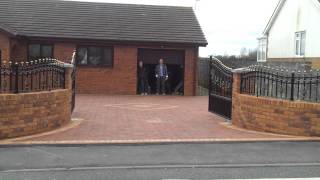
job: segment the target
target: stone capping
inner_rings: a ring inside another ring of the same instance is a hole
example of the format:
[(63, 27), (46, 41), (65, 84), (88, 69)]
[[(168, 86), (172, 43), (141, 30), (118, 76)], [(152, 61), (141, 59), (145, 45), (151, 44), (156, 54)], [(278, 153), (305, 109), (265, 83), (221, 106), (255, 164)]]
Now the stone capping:
[(75, 66), (73, 64), (65, 63), (63, 63), (63, 67), (66, 68), (73, 68)]
[(234, 73), (241, 73), (239, 74), (244, 73), (250, 71), (250, 69), (246, 68), (239, 68), (237, 69), (233, 69), (231, 70), (233, 74)]

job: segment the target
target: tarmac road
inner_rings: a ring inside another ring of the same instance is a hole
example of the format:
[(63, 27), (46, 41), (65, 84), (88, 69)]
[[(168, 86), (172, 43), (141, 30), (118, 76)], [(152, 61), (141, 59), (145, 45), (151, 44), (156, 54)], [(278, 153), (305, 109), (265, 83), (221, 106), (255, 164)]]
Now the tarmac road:
[(273, 178), (297, 178), (320, 177), (320, 142), (257, 142), (255, 143), (226, 143), (198, 144), (171, 144), (149, 145), (85, 145), (63, 146), (26, 146), (14, 147), (6, 146), (0, 147), (0, 180), (5, 179), (28, 179), (32, 180), (57, 179), (79, 180), (98, 179), (128, 179), (133, 180), (170, 179), (234, 179)]

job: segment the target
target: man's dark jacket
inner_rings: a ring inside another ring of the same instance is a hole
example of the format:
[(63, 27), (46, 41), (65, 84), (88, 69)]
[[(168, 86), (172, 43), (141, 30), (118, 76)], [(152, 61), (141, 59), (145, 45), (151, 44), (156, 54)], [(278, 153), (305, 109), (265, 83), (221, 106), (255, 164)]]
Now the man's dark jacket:
[(147, 78), (147, 72), (145, 67), (138, 67), (138, 77), (144, 80), (148, 79)]

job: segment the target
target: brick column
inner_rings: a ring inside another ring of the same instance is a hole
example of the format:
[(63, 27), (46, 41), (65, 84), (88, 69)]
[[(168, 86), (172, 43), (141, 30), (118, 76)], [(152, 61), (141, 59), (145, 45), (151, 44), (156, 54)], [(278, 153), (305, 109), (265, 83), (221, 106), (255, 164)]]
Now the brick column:
[(72, 77), (71, 77), (73, 69), (73, 65), (69, 64), (64, 64), (65, 72), (65, 89), (67, 89), (71, 90), (72, 88)]
[(234, 95), (236, 93), (240, 93), (241, 79), (241, 72), (237, 71), (236, 71), (234, 72), (233, 73), (233, 82), (232, 86), (233, 84), (232, 91), (232, 95)]
[(232, 93), (232, 122), (233, 124), (237, 124), (239, 118), (237, 114), (237, 112), (238, 112), (236, 108), (240, 108), (236, 105), (238, 105), (237, 98), (240, 93), (241, 87), (241, 74), (247, 71), (249, 71), (248, 70), (244, 68), (239, 68), (241, 69), (237, 69), (233, 70), (233, 76)]
[(240, 93), (241, 79), (241, 74), (249, 71), (248, 69), (244, 68), (238, 68), (240, 69), (235, 69), (231, 72), (233, 72), (233, 83), (232, 96), (234, 93), (238, 93), (238, 94)]

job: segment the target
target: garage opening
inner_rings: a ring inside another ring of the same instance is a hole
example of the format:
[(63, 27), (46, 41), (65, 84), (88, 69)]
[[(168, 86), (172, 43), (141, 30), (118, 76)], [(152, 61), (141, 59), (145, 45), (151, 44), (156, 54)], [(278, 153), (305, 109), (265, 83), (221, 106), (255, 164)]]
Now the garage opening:
[[(156, 82), (155, 73), (155, 69), (161, 58), (163, 59), (167, 67), (169, 77), (165, 84), (166, 88), (166, 94), (171, 95), (184, 95), (184, 68), (185, 54), (184, 50), (174, 50), (154, 49), (138, 49), (138, 58), (137, 67), (139, 60), (143, 62), (147, 72), (147, 77), (148, 94), (155, 94), (157, 86)], [(138, 81), (137, 84), (137, 92), (140, 93), (138, 86)]]

